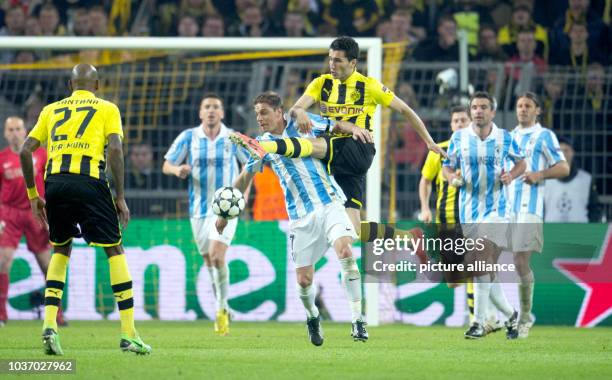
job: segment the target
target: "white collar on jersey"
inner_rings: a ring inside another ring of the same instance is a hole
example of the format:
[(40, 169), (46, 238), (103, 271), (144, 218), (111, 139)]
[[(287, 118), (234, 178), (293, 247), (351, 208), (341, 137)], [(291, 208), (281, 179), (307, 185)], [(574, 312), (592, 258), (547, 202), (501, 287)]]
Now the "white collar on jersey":
[[(492, 128), (490, 133), (485, 139), (480, 141), (485, 141), (491, 138), (494, 138), (497, 133), (498, 129), (499, 129), (493, 121), (492, 124)], [(476, 133), (475, 128), (477, 128), (471, 121), (468, 127), (469, 131), (469, 132), (480, 140), (480, 136)]]
[[(220, 129), (219, 133), (215, 139), (215, 140), (224, 137), (228, 137), (230, 132), (230, 129), (223, 123), (221, 123)], [(201, 123), (197, 128), (196, 131), (196, 136), (199, 138), (203, 138), (209, 140), (211, 139), (204, 133), (203, 126)]]
[(538, 122), (537, 121), (534, 125), (534, 126), (526, 128), (521, 128), (520, 125), (517, 125), (514, 130), (515, 131), (520, 134), (527, 134), (532, 133), (538, 131), (543, 128), (541, 124)]

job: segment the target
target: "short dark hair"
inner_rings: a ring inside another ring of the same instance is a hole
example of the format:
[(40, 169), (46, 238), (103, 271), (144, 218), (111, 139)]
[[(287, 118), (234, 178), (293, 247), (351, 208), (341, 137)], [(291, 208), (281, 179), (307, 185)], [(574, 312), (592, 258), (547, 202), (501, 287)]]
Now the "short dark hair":
[(469, 114), (467, 107), (460, 105), (455, 105), (457, 106), (453, 106), (450, 110), (450, 114), (451, 116), (456, 113), (465, 113)]
[(253, 106), (262, 103), (268, 104), (270, 106), (275, 110), (280, 108), (283, 109), (283, 103), (282, 99), (278, 93), (271, 91), (267, 91), (258, 95), (253, 101)]
[(536, 106), (537, 107), (541, 107), (541, 104), (539, 98), (535, 93), (528, 91), (527, 91), (518, 96), (516, 101), (518, 104), (518, 100), (522, 98), (526, 98), (532, 100)]
[(344, 51), (345, 55), (349, 61), (358, 58), (359, 54), (359, 46), (357, 42), (353, 38), (345, 36), (336, 38), (331, 44), (329, 49), (339, 51)]
[(445, 13), (439, 17), (437, 24), (437, 28), (445, 22), (451, 22), (457, 25), (457, 22), (452, 14), (448, 13)]
[(223, 106), (224, 106), (224, 102), (222, 98), (218, 95), (215, 93), (206, 93), (202, 98), (200, 103), (201, 103), (206, 99), (215, 99), (220, 101), (222, 105)]
[(474, 93), (470, 99), (469, 106), (471, 110), (471, 105), (474, 99), (485, 99), (489, 100), (490, 104), (492, 110), (495, 111), (497, 107), (497, 103), (494, 97), (489, 94), (488, 92), (482, 91), (478, 91)]

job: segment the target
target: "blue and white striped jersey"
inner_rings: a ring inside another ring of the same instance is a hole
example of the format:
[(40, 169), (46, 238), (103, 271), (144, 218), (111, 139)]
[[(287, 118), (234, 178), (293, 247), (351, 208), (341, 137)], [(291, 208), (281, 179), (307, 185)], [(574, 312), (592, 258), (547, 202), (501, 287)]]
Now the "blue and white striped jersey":
[(216, 190), (224, 186), (232, 186), (239, 173), (238, 160), (244, 164), (247, 160), (245, 153), (230, 141), (228, 137), (231, 130), (222, 123), (219, 135), (213, 140), (209, 139), (204, 132), (201, 125), (184, 131), (176, 138), (164, 157), (169, 162), (174, 165), (179, 165), (186, 163), (191, 166), (191, 174), (188, 180), (189, 204), (190, 216), (196, 218), (202, 218), (213, 214), (210, 204)]
[[(526, 172), (535, 172), (544, 170), (566, 159), (560, 149), (559, 143), (555, 133), (537, 123), (534, 127), (525, 128), (516, 127), (511, 133), (513, 139), (525, 156), (526, 162)], [(512, 212), (516, 214), (521, 213), (529, 213), (544, 218), (544, 182), (532, 185), (525, 183), (519, 178), (512, 182), (508, 190), (508, 194)]]
[(483, 140), (476, 134), (474, 125), (470, 123), (469, 127), (454, 132), (451, 138), (447, 158), (442, 165), (455, 169), (460, 169), (465, 183), (460, 189), (459, 200), (460, 223), (476, 223), (481, 222), (488, 216), (506, 217), (509, 213), (506, 197), (500, 178), (504, 168), (505, 161), (509, 159), (516, 163), (524, 157), (508, 131), (498, 128), (494, 123), (490, 135)]
[[(324, 163), (320, 160), (312, 157), (296, 158), (289, 158), (276, 154), (266, 154), (263, 160), (250, 159), (245, 168), (250, 172), (258, 172), (262, 170), (264, 162), (269, 162), (280, 182), (284, 194), (286, 207), (290, 220), (296, 220), (302, 218), (320, 207), (335, 201), (344, 203), (346, 199), (344, 194), (333, 178), (328, 174)], [(294, 122), (290, 118), (286, 128), (281, 136), (276, 136), (266, 132), (257, 140), (269, 140), (277, 138), (298, 137), (315, 137), (329, 130), (334, 123), (328, 119), (308, 113), (313, 125), (313, 132), (309, 134), (303, 134), (299, 132)]]

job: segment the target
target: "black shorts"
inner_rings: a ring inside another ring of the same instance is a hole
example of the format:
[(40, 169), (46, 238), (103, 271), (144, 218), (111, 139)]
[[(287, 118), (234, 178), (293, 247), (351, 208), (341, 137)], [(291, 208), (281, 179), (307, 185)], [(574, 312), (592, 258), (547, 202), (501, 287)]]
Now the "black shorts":
[(121, 244), (121, 236), (117, 214), (110, 190), (106, 182), (83, 175), (65, 174), (49, 175), (45, 182), (46, 211), (49, 224), (50, 241), (54, 245), (60, 246), (69, 243), (73, 237), (83, 237), (88, 244), (105, 247), (115, 246)]
[(334, 175), (336, 181), (343, 191), (347, 199), (344, 207), (360, 209), (363, 206), (366, 183), (366, 174), (373, 161), (376, 151), (373, 143), (365, 143), (360, 140), (353, 139), (352, 136), (327, 136), (328, 150), (325, 160), (329, 172)]

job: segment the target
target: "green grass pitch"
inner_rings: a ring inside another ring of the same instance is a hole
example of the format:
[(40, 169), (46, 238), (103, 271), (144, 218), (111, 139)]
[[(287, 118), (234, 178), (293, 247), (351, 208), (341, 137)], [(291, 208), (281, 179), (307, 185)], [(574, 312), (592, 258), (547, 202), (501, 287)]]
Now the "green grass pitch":
[[(369, 328), (370, 341), (366, 343), (353, 342), (349, 335), (350, 324), (324, 322), (325, 342), (321, 348), (310, 345), (304, 324), (271, 322), (253, 323), (232, 323), (230, 336), (218, 337), (214, 335), (211, 322), (139, 322), (137, 326), (144, 340), (154, 348), (151, 356), (140, 356), (119, 352), (119, 322), (102, 321), (98, 322), (71, 322), (70, 326), (59, 330), (66, 359), (76, 359), (76, 375), (63, 375), (72, 378), (97, 379), (209, 379), (232, 378), (259, 379), (339, 379), (350, 378), (373, 379), (432, 379), (436, 378), (457, 379), (574, 379), (581, 378), (598, 379), (612, 376), (612, 328), (577, 329), (572, 327), (535, 326), (527, 340), (507, 341), (502, 331), (478, 341), (468, 341), (463, 338), (463, 329), (441, 327), (418, 327), (396, 324)], [(41, 321), (10, 321), (0, 332), (0, 359), (45, 359), (40, 339)], [(37, 378), (41, 375), (28, 375)]]

